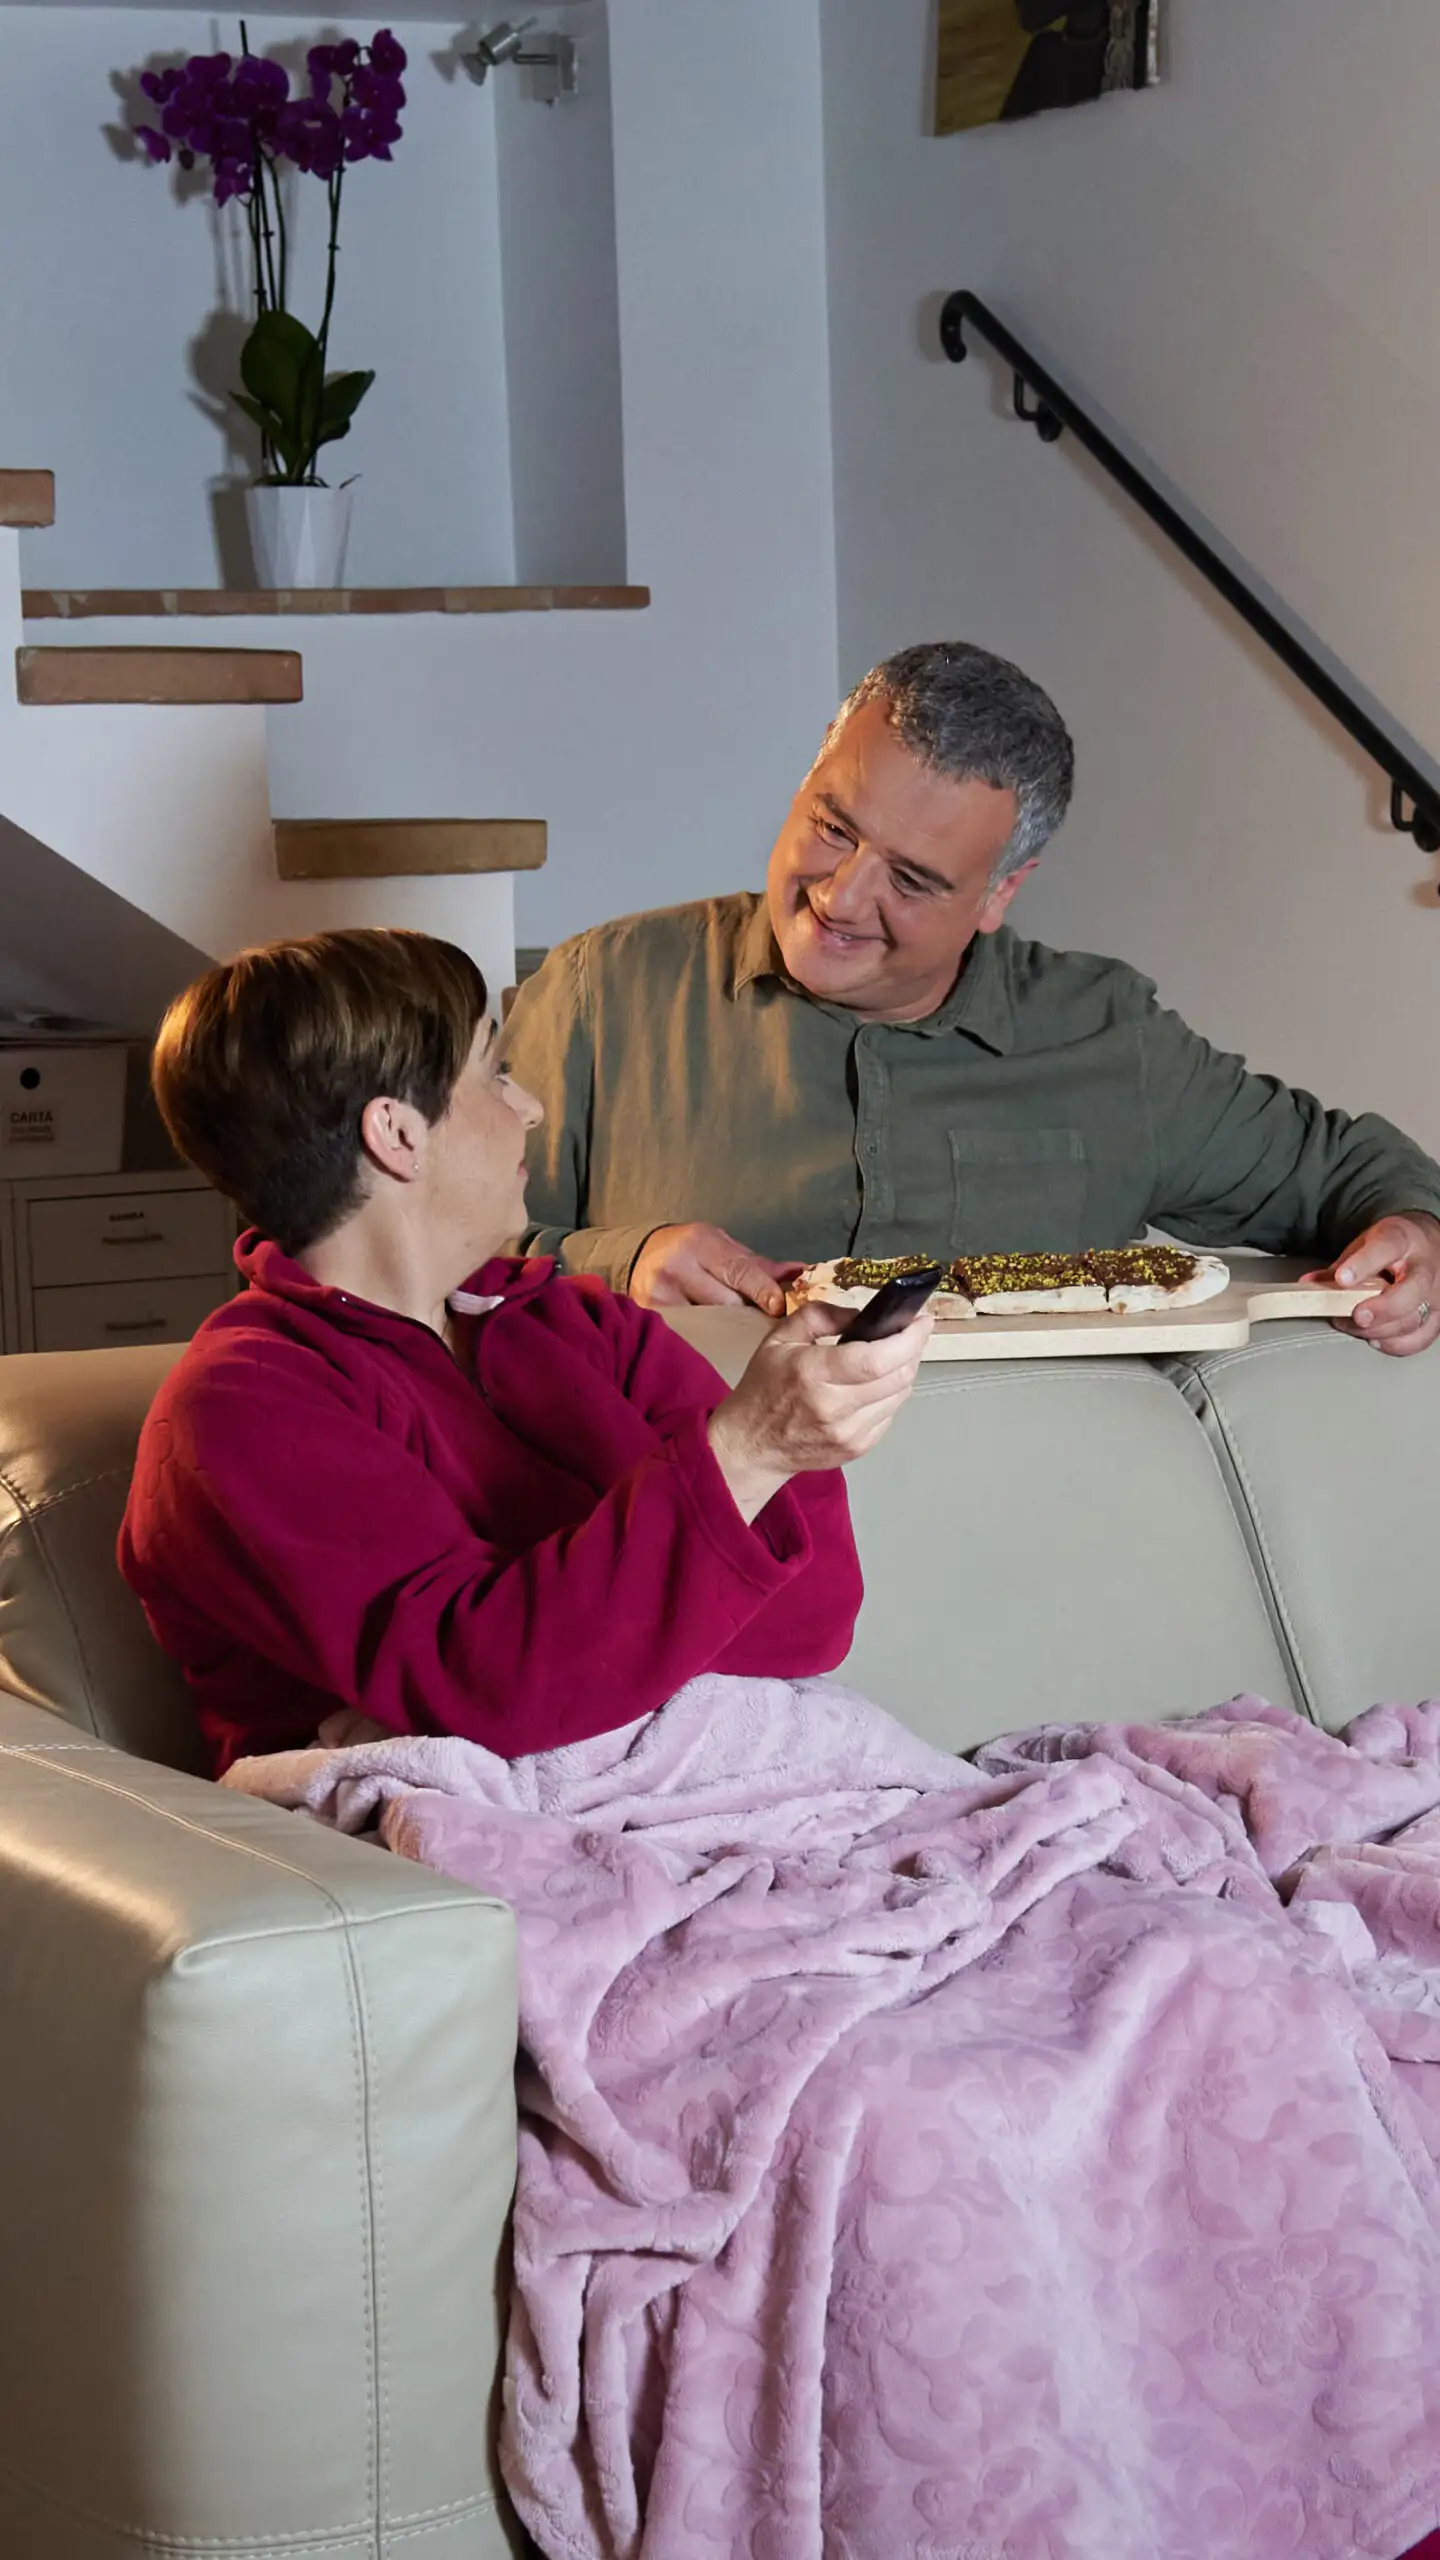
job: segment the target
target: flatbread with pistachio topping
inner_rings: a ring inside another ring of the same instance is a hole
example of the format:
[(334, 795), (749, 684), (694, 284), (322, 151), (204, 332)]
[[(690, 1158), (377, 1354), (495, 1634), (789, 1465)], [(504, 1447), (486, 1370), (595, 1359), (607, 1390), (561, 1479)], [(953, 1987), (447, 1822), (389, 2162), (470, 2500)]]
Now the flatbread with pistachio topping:
[[(1165, 1245), (1138, 1244), (1075, 1254), (1004, 1254), (963, 1256), (946, 1265), (932, 1303), (938, 1323), (965, 1320), (978, 1314), (1021, 1315), (1110, 1312), (1122, 1315), (1164, 1311), (1199, 1304), (1221, 1292), (1229, 1282), (1229, 1267), (1217, 1256)], [(903, 1272), (934, 1267), (933, 1257), (913, 1254), (887, 1258), (843, 1258), (809, 1265), (787, 1289), (790, 1310), (813, 1299), (853, 1310), (864, 1306), (887, 1279)]]
[[(842, 1258), (808, 1265), (786, 1288), (787, 1312), (791, 1312), (813, 1300), (855, 1311), (865, 1306), (887, 1280), (903, 1273), (934, 1268), (934, 1258), (918, 1254), (887, 1258)], [(937, 1322), (972, 1318), (976, 1311), (950, 1270), (946, 1269), (930, 1302)]]

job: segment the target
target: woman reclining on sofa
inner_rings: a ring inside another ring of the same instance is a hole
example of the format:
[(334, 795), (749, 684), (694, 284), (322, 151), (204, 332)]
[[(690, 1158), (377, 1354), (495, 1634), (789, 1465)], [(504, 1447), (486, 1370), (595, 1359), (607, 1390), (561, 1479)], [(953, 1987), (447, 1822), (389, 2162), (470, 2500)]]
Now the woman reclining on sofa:
[(733, 1392), (669, 1327), (598, 1285), (556, 1276), (552, 1262), (492, 1259), (523, 1223), (525, 1137), (541, 1107), (505, 1075), (481, 973), (462, 950), (417, 933), (358, 930), (255, 949), (211, 971), (173, 1005), (155, 1046), (154, 1089), (174, 1143), (240, 1210), (250, 1227), (236, 1254), (249, 1287), (205, 1321), (163, 1388), (143, 1432), (119, 1555), (160, 1643), (184, 1668), (218, 1772), (237, 1754), (308, 1742), (328, 1713), (347, 1707), (398, 1733), (450, 1731), (514, 1758), (627, 1724), (703, 1671), (796, 1675), (832, 1670), (848, 1649), (861, 1588), (839, 1466), (876, 1442), (911, 1389), (929, 1318), (887, 1342), (841, 1348), (823, 1340), (843, 1319), (807, 1310), (776, 1329)]
[[(957, 1762), (816, 1674), (844, 1654), (859, 1587), (838, 1463), (874, 1442), (910, 1389), (924, 1331), (837, 1350), (818, 1310), (775, 1329), (733, 1393), (661, 1322), (588, 1282), (485, 1256), (521, 1223), (523, 1133), (537, 1107), (503, 1077), (478, 973), (463, 954), (415, 935), (348, 932), (243, 955), (182, 997), (160, 1034), (155, 1083), (176, 1142), (256, 1223), (240, 1250), (249, 1289), (203, 1325), (148, 1418), (120, 1552), (160, 1640), (184, 1665), (225, 1781), (378, 1838), (509, 1903), (519, 1931), (520, 2130), (501, 2462), (513, 2500), (542, 2551), (571, 2560), (706, 2560), (828, 2552), (849, 2560), (1353, 2560), (1390, 2560), (1440, 2515), (1440, 2114), (1440, 1851), (1411, 1817), (1440, 1805), (1440, 1709), (1394, 1714), (1358, 1750), (1253, 1700), (1170, 1729), (1050, 1727)], [(312, 1742), (338, 1707), (380, 1739)]]

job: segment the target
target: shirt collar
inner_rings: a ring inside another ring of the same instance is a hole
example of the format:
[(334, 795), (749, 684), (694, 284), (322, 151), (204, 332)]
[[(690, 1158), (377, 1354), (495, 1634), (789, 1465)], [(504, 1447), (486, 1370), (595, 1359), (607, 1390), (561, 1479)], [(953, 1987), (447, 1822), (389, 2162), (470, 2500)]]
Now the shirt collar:
[(993, 935), (976, 935), (968, 949), (957, 983), (939, 1010), (915, 1029), (934, 1034), (954, 1030), (963, 1032), (999, 1054), (1008, 1054), (1015, 1039), (1015, 1011), (1011, 980), (1010, 954), (1013, 938), (1008, 927), (1002, 926)]
[[(964, 1032), (999, 1054), (1007, 1054), (1014, 1042), (1015, 1022), (1009, 963), (1010, 932), (1003, 925), (997, 933), (973, 938), (955, 987), (934, 1014), (912, 1024), (888, 1026), (930, 1037), (953, 1031)], [(768, 902), (762, 892), (738, 935), (731, 988), (733, 999), (760, 978), (773, 978), (803, 1001), (819, 1003), (785, 971), (770, 921)], [(838, 1014), (845, 1008), (819, 1004), (819, 1009)]]
[(732, 998), (736, 998), (759, 977), (776, 977), (789, 987), (794, 984), (786, 976), (770, 922), (768, 900), (763, 891), (757, 897), (752, 911), (741, 927), (737, 938), (731, 988)]

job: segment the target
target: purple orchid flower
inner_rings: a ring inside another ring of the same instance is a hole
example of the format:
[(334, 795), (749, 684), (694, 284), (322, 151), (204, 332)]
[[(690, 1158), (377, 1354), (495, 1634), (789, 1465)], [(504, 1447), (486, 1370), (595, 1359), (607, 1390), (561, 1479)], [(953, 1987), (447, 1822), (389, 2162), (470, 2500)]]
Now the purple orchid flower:
[[(221, 51), (141, 72), (138, 86), (157, 117), (132, 129), (149, 164), (208, 165), (213, 203), (243, 205), (250, 238), (258, 318), (241, 361), (246, 393), (235, 395), (260, 430), (267, 476), (303, 481), (312, 478), (319, 446), (344, 435), (373, 375), (326, 375), (325, 365), (337, 275), (338, 230), (344, 175), (365, 159), (388, 161), (401, 138), (408, 56), (390, 28), (378, 29), (367, 46), (352, 38), (309, 48), (303, 84), (295, 95), (283, 64), (249, 52), (243, 29), (240, 56)], [(287, 170), (315, 177), (328, 189), (330, 219), (324, 312), (314, 339), (288, 312)]]
[(400, 116), (407, 99), (401, 76), (409, 59), (391, 29), (379, 29), (368, 47), (351, 38), (310, 48), (307, 58), (308, 95), (292, 97), (286, 69), (266, 56), (220, 52), (142, 73), (139, 84), (146, 99), (160, 110), (158, 125), (136, 125), (137, 138), (151, 163), (209, 161), (216, 203), (251, 193), (261, 162), (272, 170), (289, 165), (328, 184), (346, 167), (367, 158), (388, 159), (401, 136)]
[(370, 62), (376, 72), (386, 75), (399, 75), (407, 68), (408, 60), (405, 50), (388, 28), (377, 31), (369, 47)]

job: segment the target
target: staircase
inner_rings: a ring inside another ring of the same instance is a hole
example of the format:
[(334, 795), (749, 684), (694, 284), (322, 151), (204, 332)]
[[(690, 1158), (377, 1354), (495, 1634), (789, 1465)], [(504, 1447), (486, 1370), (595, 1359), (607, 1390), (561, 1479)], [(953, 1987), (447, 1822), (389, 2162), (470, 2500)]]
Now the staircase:
[[(60, 990), (51, 1001), (139, 1032), (153, 1026), (157, 975), (171, 993), (201, 960), (265, 939), (354, 923), (425, 925), (470, 947), (499, 994), (514, 975), (512, 871), (544, 861), (544, 827), (535, 821), (274, 821), (269, 796), (267, 721), (288, 718), (303, 696), (301, 655), (294, 649), (31, 644), (23, 616), (18, 535), (54, 521), (54, 488), (49, 472), (0, 470), (0, 821), (5, 837), (6, 932), (0, 941), (19, 950), (22, 975)], [(145, 918), (156, 928), (150, 968), (136, 959)], [(96, 986), (110, 986), (110, 1002), (96, 1004)], [(16, 877), (33, 893), (16, 903)]]
[(0, 525), (13, 528), (43, 528), (54, 523), (54, 476), (49, 470), (0, 469)]
[(70, 706), (82, 704), (224, 705), (297, 703), (302, 697), (301, 660), (296, 651), (184, 647), (104, 647), (66, 646), (21, 646), (16, 652), (16, 692), (20, 704), (30, 706)]
[(546, 859), (546, 822), (529, 820), (433, 820), (278, 820), (274, 829), (278, 874), (286, 880), (388, 878), (467, 874), (513, 873), (541, 867)]

